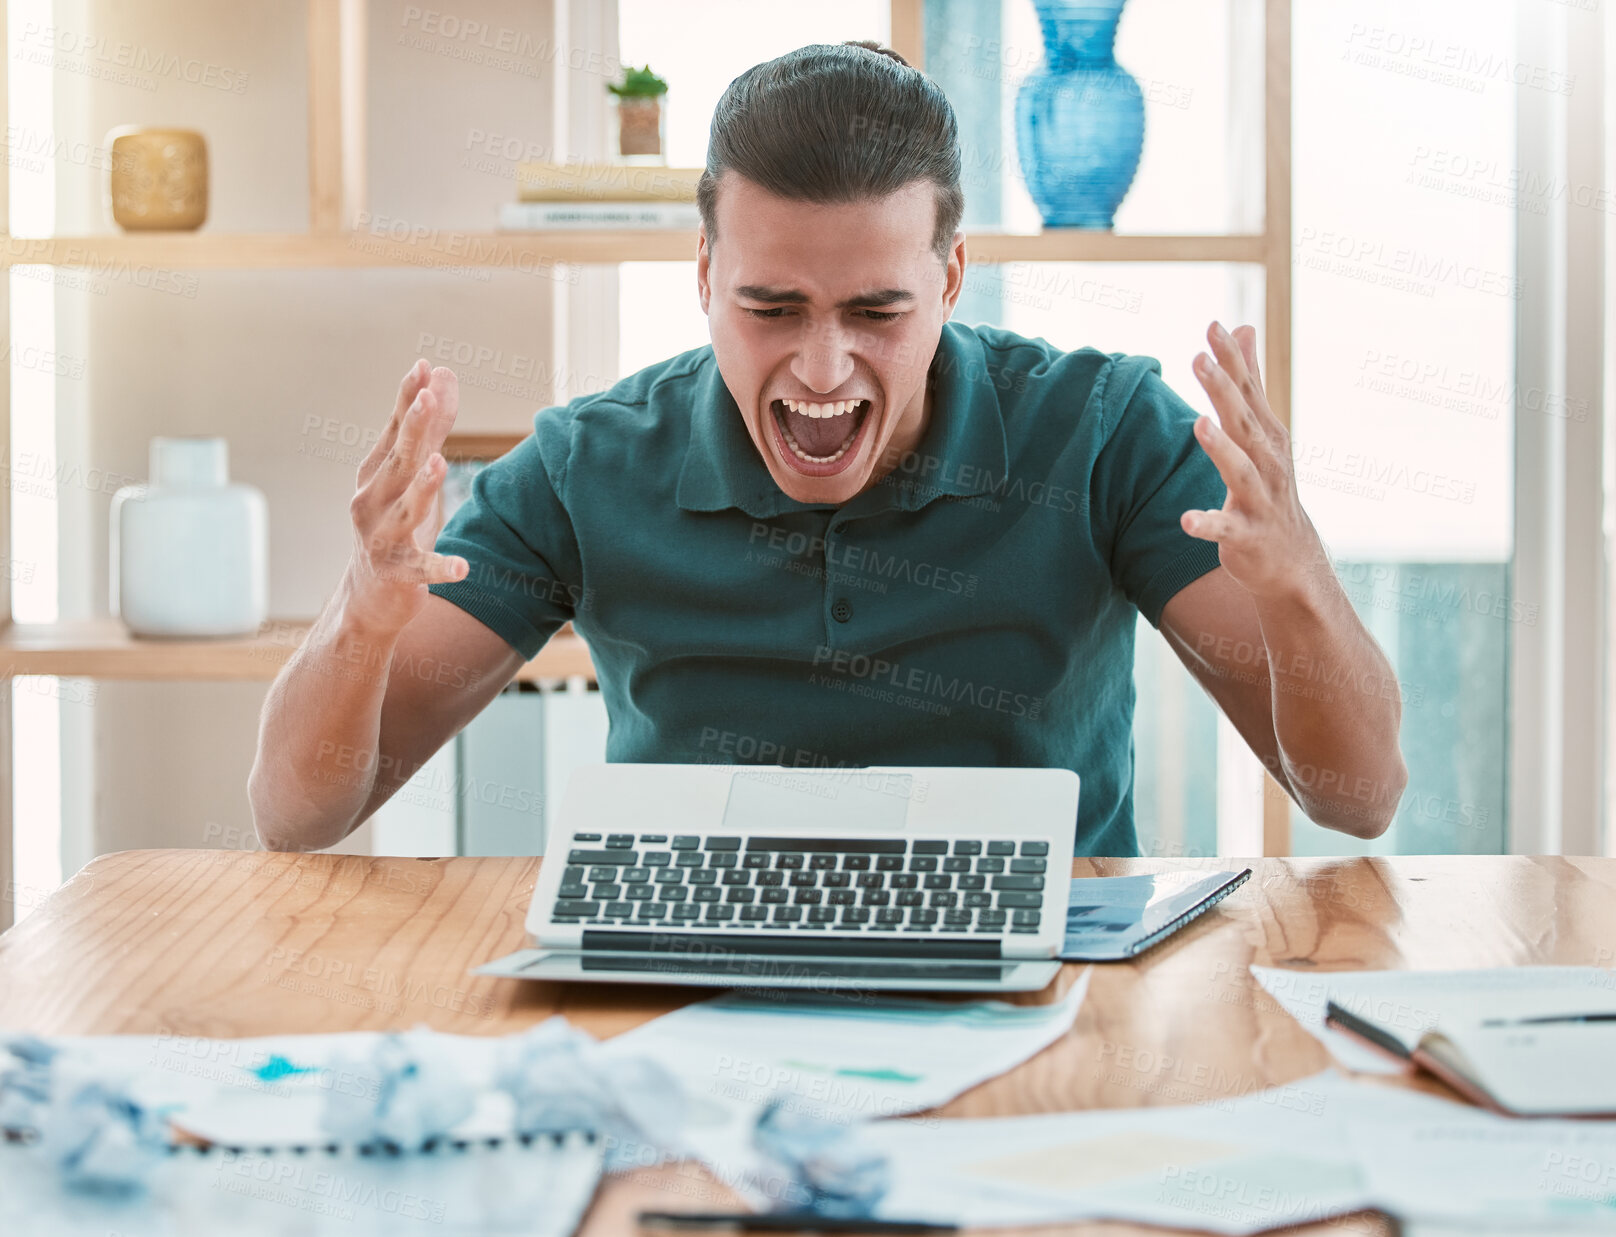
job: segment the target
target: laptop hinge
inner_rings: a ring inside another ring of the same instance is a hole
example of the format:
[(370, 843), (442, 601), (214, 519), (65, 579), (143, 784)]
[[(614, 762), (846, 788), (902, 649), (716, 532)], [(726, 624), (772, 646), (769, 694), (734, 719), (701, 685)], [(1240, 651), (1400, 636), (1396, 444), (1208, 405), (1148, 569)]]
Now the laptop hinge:
[(852, 939), (810, 935), (770, 934), (719, 934), (659, 932), (629, 932), (585, 929), (582, 935), (582, 950), (663, 952), (696, 957), (704, 955), (780, 955), (853, 957), (998, 960), (1003, 956), (998, 938), (975, 940), (906, 940), (900, 937)]

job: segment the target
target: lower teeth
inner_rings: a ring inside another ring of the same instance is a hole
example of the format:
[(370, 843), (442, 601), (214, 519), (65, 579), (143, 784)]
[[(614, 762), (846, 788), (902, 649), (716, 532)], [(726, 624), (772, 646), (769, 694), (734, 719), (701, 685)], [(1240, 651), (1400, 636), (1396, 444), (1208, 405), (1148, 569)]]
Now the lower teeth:
[[(801, 460), (815, 464), (822, 464), (834, 462), (844, 456), (857, 435), (856, 427), (848, 438), (834, 454), (827, 456), (815, 456), (804, 451), (793, 435), (788, 425), (782, 419), (781, 426), (785, 439), (793, 453)], [(856, 415), (856, 411), (849, 415)]]

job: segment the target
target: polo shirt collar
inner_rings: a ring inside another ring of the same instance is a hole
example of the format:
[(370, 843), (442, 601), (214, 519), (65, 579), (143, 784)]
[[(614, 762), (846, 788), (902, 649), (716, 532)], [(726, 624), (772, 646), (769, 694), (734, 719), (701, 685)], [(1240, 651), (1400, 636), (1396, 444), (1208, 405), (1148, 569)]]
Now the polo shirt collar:
[[(847, 507), (916, 510), (943, 493), (962, 497), (991, 493), (1007, 473), (1007, 445), (1002, 417), (979, 336), (968, 327), (946, 323), (927, 378), (932, 387), (932, 413), (922, 440), (883, 481), (849, 502)], [(676, 492), (677, 505), (690, 511), (715, 511), (736, 507), (757, 520), (830, 505), (798, 503), (779, 488), (757, 451), (709, 349), (693, 390), (690, 438)]]

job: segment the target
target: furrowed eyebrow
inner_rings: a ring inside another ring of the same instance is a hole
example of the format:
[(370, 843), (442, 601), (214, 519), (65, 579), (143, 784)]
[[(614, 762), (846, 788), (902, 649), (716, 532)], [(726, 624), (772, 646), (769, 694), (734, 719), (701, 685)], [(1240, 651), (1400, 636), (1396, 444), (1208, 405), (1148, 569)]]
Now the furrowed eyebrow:
[[(746, 299), (775, 304), (806, 304), (809, 299), (805, 293), (794, 289), (774, 288), (758, 285), (744, 285), (736, 289), (737, 295)], [(837, 308), (886, 306), (915, 300), (914, 294), (904, 289), (889, 288), (865, 292), (840, 302)]]

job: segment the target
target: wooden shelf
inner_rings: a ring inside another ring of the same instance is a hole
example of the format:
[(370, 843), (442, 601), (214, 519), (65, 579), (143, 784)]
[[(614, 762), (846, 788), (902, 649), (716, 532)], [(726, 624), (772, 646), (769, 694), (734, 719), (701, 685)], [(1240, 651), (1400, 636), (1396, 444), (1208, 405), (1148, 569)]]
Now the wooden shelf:
[[(566, 230), (524, 233), (480, 232), (434, 229), (421, 239), (395, 239), (380, 230), (320, 234), (151, 233), (35, 238), (0, 236), (0, 267), (32, 264), (86, 269), (109, 278), (122, 277), (130, 268), (235, 269), (393, 268), (506, 270), (547, 276), (554, 263), (613, 263), (627, 261), (694, 261), (697, 234), (690, 230)], [(967, 233), (967, 250), (972, 261), (987, 263), (1030, 261), (1137, 262), (1264, 262), (1266, 238), (1261, 235), (1125, 235), (1073, 228), (1033, 234)]]
[[(166, 681), (270, 681), (306, 635), (310, 623), (302, 620), (270, 620), (255, 637), (213, 640), (136, 638), (114, 618), (46, 624), (16, 624), (0, 627), (0, 679), (18, 675), (44, 675), (113, 680)], [(564, 679), (579, 676), (595, 680), (587, 645), (567, 627), (557, 634), (516, 676), (518, 680)]]

